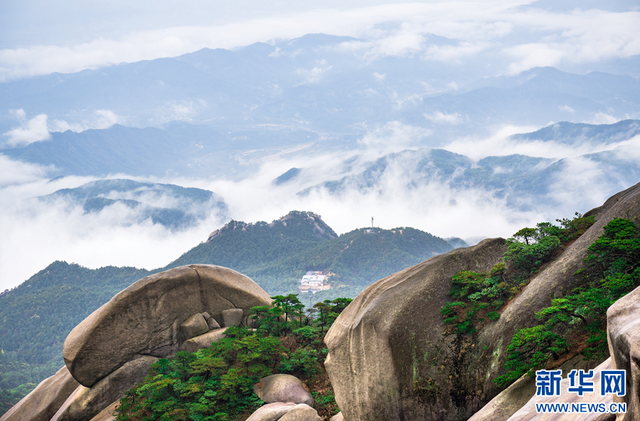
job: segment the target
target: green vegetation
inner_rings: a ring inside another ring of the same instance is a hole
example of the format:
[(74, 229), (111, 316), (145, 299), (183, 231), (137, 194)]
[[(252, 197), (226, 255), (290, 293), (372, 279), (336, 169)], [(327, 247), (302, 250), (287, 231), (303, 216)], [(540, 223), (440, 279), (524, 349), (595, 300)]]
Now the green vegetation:
[(319, 413), (330, 416), (337, 412), (333, 393), (323, 366), (327, 351), (322, 341), (325, 331), (352, 299), (339, 299), (315, 304), (313, 314), (316, 310), (319, 317), (311, 318), (304, 314), (304, 307), (298, 300), (295, 294), (284, 296), (274, 296), (272, 307), (254, 307), (250, 323), (251, 329), (244, 327), (231, 327), (226, 330), (226, 337), (213, 343), (211, 347), (193, 353), (179, 352), (173, 359), (163, 359), (152, 365), (149, 374), (142, 383), (127, 392), (118, 411), (117, 421), (154, 420), (206, 420), (215, 421), (244, 419), (251, 412), (264, 403), (253, 392), (253, 385), (259, 382), (262, 377), (277, 373), (286, 373), (294, 375), (306, 382), (311, 388)]
[(451, 326), (447, 333), (466, 334), (474, 334), (482, 327), (487, 320), (496, 320), (500, 316), (495, 310), (499, 309), (505, 301), (516, 290), (504, 278), (505, 264), (498, 264), (487, 274), (477, 273), (468, 271), (458, 272), (452, 279), (453, 286), (449, 293), (452, 298), (460, 300), (446, 304), (441, 311), (442, 316), (446, 318), (444, 323)]
[(43, 379), (52, 375), (65, 364), (62, 359), (62, 347), (68, 333), (91, 313), (117, 293), (139, 278), (146, 276), (150, 272), (133, 268), (106, 267), (95, 270), (87, 269), (74, 264), (70, 265), (64, 262), (55, 262), (0, 298), (0, 414), (27, 393), (30, 388), (25, 385), (38, 383)]
[(635, 222), (625, 219), (614, 219), (604, 227), (605, 233), (589, 247), (588, 265), (586, 269), (575, 274), (583, 278), (583, 285), (573, 290), (568, 295), (550, 300), (552, 304), (535, 314), (541, 323), (535, 326), (518, 330), (508, 347), (505, 367), (509, 371), (495, 380), (498, 384), (507, 385), (525, 373), (533, 374), (536, 370), (544, 367), (571, 349), (579, 351), (588, 359), (604, 359), (608, 353), (606, 331), (606, 311), (610, 305), (640, 285), (640, 236)]
[[(594, 217), (584, 217), (576, 212), (575, 218), (558, 220), (560, 227), (547, 222), (537, 224), (536, 228), (524, 228), (515, 233), (513, 238), (507, 239), (508, 249), (503, 256), (504, 263), (497, 264), (489, 273), (481, 273), (466, 271), (456, 273), (452, 278), (452, 287), (448, 294), (456, 301), (447, 303), (441, 310), (441, 314), (445, 319), (444, 323), (448, 326), (446, 334), (475, 334), (488, 323), (501, 317), (499, 311), (505, 303), (511, 300), (528, 284), (530, 277), (536, 273), (542, 265), (550, 261), (568, 244), (584, 233), (594, 222)], [(523, 337), (519, 340), (527, 342), (530, 337)], [(547, 335), (543, 341), (551, 340)]]
[(4, 390), (0, 389), (0, 414), (3, 414), (8, 411), (11, 407), (17, 403), (25, 396), (38, 385), (35, 383), (25, 383), (13, 389)]

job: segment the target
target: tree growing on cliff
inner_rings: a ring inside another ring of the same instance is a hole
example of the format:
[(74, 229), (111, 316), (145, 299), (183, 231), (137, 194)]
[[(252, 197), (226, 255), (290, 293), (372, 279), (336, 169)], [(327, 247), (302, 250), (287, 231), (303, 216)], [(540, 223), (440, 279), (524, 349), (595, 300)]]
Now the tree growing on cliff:
[(586, 337), (585, 349), (581, 352), (587, 359), (603, 359), (608, 354), (606, 332), (606, 311), (613, 303), (640, 285), (640, 233), (635, 223), (627, 219), (617, 218), (609, 222), (604, 228), (605, 233), (589, 246), (589, 255), (586, 260), (587, 268), (575, 274), (585, 280), (584, 284), (565, 296), (552, 299), (551, 305), (536, 313), (536, 317), (542, 322), (538, 325), (519, 330), (514, 336), (508, 348), (505, 366), (507, 373), (494, 380), (500, 384), (507, 385), (526, 373), (531, 374), (557, 358), (572, 347), (568, 337)]

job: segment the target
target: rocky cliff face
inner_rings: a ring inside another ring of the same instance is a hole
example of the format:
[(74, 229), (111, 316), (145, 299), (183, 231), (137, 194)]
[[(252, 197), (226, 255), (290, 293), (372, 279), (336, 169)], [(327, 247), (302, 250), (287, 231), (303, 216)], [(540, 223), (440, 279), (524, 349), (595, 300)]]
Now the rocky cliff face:
[(607, 330), (610, 356), (613, 368), (626, 370), (627, 391), (624, 397), (613, 397), (614, 401), (627, 402), (627, 413), (617, 421), (635, 421), (640, 420), (640, 287), (635, 290), (619, 300), (608, 309), (607, 316)]
[(636, 220), (640, 217), (640, 184), (637, 185), (610, 198), (600, 207), (590, 211), (584, 216), (593, 215), (596, 221), (582, 236), (571, 245), (556, 259), (536, 276), (519, 296), (514, 299), (496, 322), (481, 331), (478, 343), (480, 348), (488, 347), (494, 349), (491, 356), (479, 354), (470, 368), (477, 380), (476, 389), (482, 390), (481, 399), (488, 402), (497, 392), (492, 379), (503, 373), (502, 368), (506, 347), (514, 333), (520, 328), (537, 324), (535, 312), (549, 305), (552, 298), (560, 296), (577, 287), (580, 280), (574, 273), (585, 266), (584, 260), (588, 254), (588, 247), (604, 233), (603, 227), (614, 218), (624, 218)]
[[(456, 348), (458, 344), (443, 335), (444, 328), (440, 311), (448, 299), (449, 281), (456, 272), (463, 270), (489, 271), (499, 261), (506, 249), (504, 240), (499, 238), (484, 241), (473, 247), (458, 249), (431, 259), (381, 280), (366, 289), (339, 316), (325, 338), (330, 353), (325, 365), (336, 394), (336, 400), (346, 420), (418, 420), (462, 418), (474, 408), (466, 408), (466, 375), (467, 357), (457, 358), (464, 351)], [(469, 395), (469, 402), (479, 409), (480, 401)]]
[[(492, 380), (504, 373), (503, 366), (507, 347), (513, 334), (519, 329), (537, 324), (534, 313), (549, 305), (551, 298), (559, 296), (576, 287), (579, 280), (572, 275), (585, 265), (584, 260), (588, 253), (587, 247), (603, 233), (603, 227), (615, 217), (636, 220), (640, 217), (640, 183), (606, 201), (604, 205), (587, 213), (595, 217), (596, 222), (555, 260), (540, 272), (521, 293), (506, 308), (499, 319), (483, 328), (475, 340), (464, 339), (463, 335), (446, 335), (440, 310), (448, 300), (451, 276), (460, 270), (487, 271), (500, 260), (505, 248), (503, 239), (487, 240), (474, 247), (459, 249), (427, 261), (377, 282), (361, 293), (336, 321), (325, 340), (329, 349), (327, 369), (336, 393), (336, 400), (347, 420), (465, 420), (497, 395), (499, 389)], [(502, 415), (508, 418), (518, 408), (513, 408)]]
[(44, 380), (29, 394), (2, 416), (1, 421), (49, 421), (63, 404), (69, 395), (80, 385), (70, 374), (66, 367), (63, 367), (54, 375)]

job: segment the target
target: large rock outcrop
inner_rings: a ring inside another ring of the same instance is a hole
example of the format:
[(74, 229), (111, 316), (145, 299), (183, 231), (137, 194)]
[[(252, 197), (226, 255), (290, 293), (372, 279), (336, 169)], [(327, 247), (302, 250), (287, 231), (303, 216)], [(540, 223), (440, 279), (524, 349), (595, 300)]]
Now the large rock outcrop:
[[(525, 403), (519, 403), (522, 393), (518, 393), (519, 390), (534, 384), (533, 377), (525, 376), (494, 398), (483, 408), (471, 417), (469, 421), (531, 421), (535, 420), (556, 421), (580, 420), (585, 421), (631, 421), (640, 420), (640, 369), (638, 365), (640, 360), (640, 288), (637, 288), (611, 306), (607, 312), (607, 330), (610, 358), (593, 370), (598, 374), (602, 370), (618, 369), (627, 371), (626, 393), (623, 398), (609, 394), (602, 396), (598, 394), (588, 394), (582, 397), (567, 392), (568, 379), (562, 379), (562, 393), (558, 396), (545, 397), (536, 395)], [(579, 414), (570, 413), (546, 414), (537, 413), (535, 403), (603, 403), (608, 408), (612, 402), (625, 402), (627, 406), (627, 413), (618, 415), (593, 413)], [(583, 361), (572, 367), (561, 367), (565, 376), (570, 369), (575, 368), (589, 370), (594, 366), (586, 366)], [(599, 390), (601, 378), (597, 374), (594, 381), (594, 390)]]
[(309, 406), (305, 404), (297, 404), (297, 405), (280, 418), (279, 421), (322, 421), (322, 418), (318, 414), (316, 410)]
[(527, 375), (524, 375), (495, 397), (480, 410), (471, 417), (468, 421), (506, 421), (513, 414), (525, 405), (531, 398), (534, 394), (536, 389), (535, 382), (535, 378)]
[(187, 352), (195, 352), (200, 349), (210, 347), (212, 343), (217, 341), (225, 337), (226, 328), (220, 328), (208, 332), (204, 334), (197, 336), (187, 340), (181, 345), (180, 350)]
[(617, 421), (635, 421), (640, 420), (640, 286), (613, 304), (607, 311), (607, 329), (609, 349), (612, 361), (612, 366), (616, 369), (625, 369), (627, 374), (626, 396), (622, 398), (614, 397), (614, 401), (627, 402), (627, 413)]
[(173, 269), (141, 279), (122, 291), (80, 323), (68, 336), (64, 344), (63, 355), (67, 367), (75, 379), (84, 386), (90, 387), (138, 355), (148, 355), (156, 357), (167, 357), (174, 354), (181, 345), (179, 339), (185, 340), (190, 338), (178, 337), (186, 332), (195, 331), (192, 327), (180, 329), (181, 325), (198, 313), (207, 313), (220, 323), (223, 310), (241, 309), (245, 316), (249, 314), (251, 307), (269, 305), (271, 301), (269, 295), (249, 278), (231, 269), (210, 265), (191, 265)]
[(535, 313), (550, 304), (550, 300), (571, 290), (583, 281), (573, 274), (585, 265), (589, 245), (603, 233), (603, 227), (615, 217), (637, 219), (640, 215), (640, 183), (610, 198), (602, 206), (586, 213), (595, 217), (596, 223), (534, 278), (529, 284), (502, 312), (500, 319), (485, 326), (476, 338), (466, 338), (461, 335), (445, 335), (440, 310), (448, 300), (451, 275), (460, 270), (487, 271), (500, 260), (505, 248), (503, 239), (486, 240), (474, 247), (460, 249), (438, 256), (379, 281), (362, 292), (338, 318), (325, 338), (329, 351), (326, 366), (336, 394), (336, 400), (347, 421), (392, 420), (465, 420), (499, 393), (500, 389), (492, 380), (505, 372), (503, 366), (507, 347), (514, 333), (519, 329), (537, 324)]
[(114, 414), (115, 411), (119, 405), (119, 400), (114, 402), (101, 411), (101, 412), (90, 420), (91, 421), (115, 421), (116, 417)]
[[(612, 305), (607, 312), (607, 328), (609, 349), (611, 357), (594, 369), (597, 374), (603, 370), (618, 369), (623, 369), (627, 372), (626, 385), (626, 394), (620, 397), (613, 394), (608, 394), (600, 397), (598, 393), (588, 394), (581, 397), (574, 393), (567, 393), (569, 379), (563, 378), (561, 385), (561, 396), (544, 397), (536, 395), (509, 417), (507, 421), (531, 421), (535, 420), (558, 421), (571, 421), (575, 420), (584, 421), (631, 421), (640, 420), (640, 287), (636, 289)], [(611, 413), (607, 414), (594, 413), (578, 414), (573, 413), (541, 414), (536, 411), (535, 403), (573, 403), (604, 404), (607, 408), (614, 402), (625, 402), (627, 406), (626, 413), (616, 414)], [(491, 410), (501, 401), (505, 400), (504, 395), (508, 395), (505, 390), (478, 413), (472, 417), (471, 421), (499, 421), (505, 419), (502, 415)], [(600, 390), (601, 376), (596, 374), (594, 381), (594, 391)]]
[(550, 305), (551, 299), (565, 294), (580, 285), (583, 279), (573, 275), (586, 265), (585, 260), (589, 253), (587, 248), (604, 233), (603, 227), (615, 218), (627, 218), (637, 221), (640, 216), (640, 183), (611, 197), (601, 206), (586, 213), (585, 216), (594, 215), (595, 223), (548, 266), (542, 270), (502, 313), (500, 319), (484, 328), (479, 334), (477, 349), (492, 349), (491, 353), (478, 353), (470, 360), (469, 373), (476, 379), (475, 390), (480, 393), (480, 399), (485, 402), (493, 398), (499, 391), (492, 379), (504, 373), (503, 365), (506, 349), (516, 331), (521, 328), (538, 324), (534, 313)]
[[(609, 350), (611, 357), (594, 369), (597, 374), (600, 370), (624, 369), (627, 373), (626, 396), (620, 397), (610, 394), (603, 396), (596, 394), (588, 394), (582, 397), (567, 392), (568, 379), (564, 378), (561, 385), (562, 393), (558, 396), (547, 397), (535, 396), (523, 404), (516, 405), (512, 404), (518, 400), (518, 384), (533, 384), (533, 378), (525, 376), (497, 396), (469, 420), (472, 421), (531, 421), (535, 420), (556, 421), (580, 420), (585, 421), (607, 421), (611, 420), (628, 421), (640, 419), (640, 369), (638, 365), (640, 358), (640, 287), (636, 289), (612, 305), (607, 312), (607, 329)], [(582, 402), (591, 404), (602, 403), (608, 407), (613, 402), (624, 402), (628, 405), (626, 414), (601, 414), (597, 413), (579, 414), (538, 414), (535, 407), (535, 403), (580, 403)], [(594, 367), (578, 364), (573, 367), (561, 367), (565, 376), (571, 368), (582, 368), (587, 370)], [(594, 390), (599, 390), (601, 378), (598, 374), (594, 379)]]
[[(445, 419), (445, 413), (455, 407), (451, 402), (452, 384), (447, 369), (440, 371), (438, 366), (448, 364), (451, 370), (456, 369), (451, 361), (447, 362), (442, 358), (450, 353), (446, 348), (455, 344), (442, 344), (443, 325), (440, 310), (447, 301), (451, 277), (457, 272), (463, 270), (489, 271), (499, 261), (506, 250), (505, 241), (499, 238), (484, 241), (473, 247), (454, 250), (392, 275), (369, 286), (343, 311), (325, 337), (329, 352), (325, 365), (345, 420), (416, 420)], [(441, 358), (437, 367), (430, 366), (434, 357)]]
[(266, 404), (256, 410), (246, 421), (277, 421), (290, 410), (297, 406), (297, 404), (290, 402), (276, 402), (272, 403)]
[(88, 420), (96, 416), (99, 412), (124, 395), (130, 389), (142, 380), (147, 375), (150, 365), (158, 360), (158, 358), (148, 356), (144, 356), (128, 362), (101, 380), (90, 388), (80, 385), (61, 407), (50, 421), (65, 421)]

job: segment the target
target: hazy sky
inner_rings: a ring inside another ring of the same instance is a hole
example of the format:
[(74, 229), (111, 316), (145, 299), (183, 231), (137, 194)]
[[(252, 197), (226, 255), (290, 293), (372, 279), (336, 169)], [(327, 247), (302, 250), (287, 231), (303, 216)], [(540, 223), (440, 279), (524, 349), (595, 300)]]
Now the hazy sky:
[(640, 53), (640, 6), (634, 0), (573, 0), (560, 2), (549, 0), (473, 0), (408, 2), (373, 0), (329, 0), (321, 2), (290, 0), (271, 2), (252, 0), (222, 1), (218, 0), (150, 1), (96, 0), (92, 1), (0, 0), (0, 80), (54, 72), (72, 72), (108, 64), (179, 55), (206, 47), (230, 48), (278, 38), (293, 38), (309, 33), (321, 32), (336, 35), (348, 35), (370, 39), (381, 36), (378, 24), (385, 22), (403, 22), (402, 33), (387, 42), (393, 49), (399, 43), (412, 43), (409, 33), (428, 32), (447, 37), (468, 41), (467, 52), (498, 45), (512, 63), (508, 70), (513, 73), (535, 66), (590, 62), (618, 57), (626, 57)]

